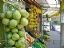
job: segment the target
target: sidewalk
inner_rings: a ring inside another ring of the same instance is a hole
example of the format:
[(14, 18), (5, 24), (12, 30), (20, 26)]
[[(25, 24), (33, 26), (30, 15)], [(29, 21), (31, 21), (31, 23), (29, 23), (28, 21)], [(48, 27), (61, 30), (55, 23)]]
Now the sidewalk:
[(52, 31), (47, 33), (50, 35), (50, 38), (47, 44), (46, 48), (60, 48), (60, 33), (55, 31)]

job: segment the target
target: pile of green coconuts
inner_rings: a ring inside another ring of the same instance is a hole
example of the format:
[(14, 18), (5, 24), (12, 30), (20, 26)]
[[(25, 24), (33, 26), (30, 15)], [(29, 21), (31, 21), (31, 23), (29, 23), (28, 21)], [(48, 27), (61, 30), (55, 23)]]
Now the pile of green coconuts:
[(20, 9), (22, 10), (18, 10), (12, 11), (8, 10), (7, 12), (1, 14), (0, 16), (2, 23), (5, 27), (5, 32), (9, 33), (8, 34), (7, 36), (8, 40), (8, 43), (11, 47), (16, 48), (25, 48), (25, 31), (24, 26), (27, 26), (28, 24), (28, 19), (27, 19), (29, 15), (29, 13), (24, 9)]

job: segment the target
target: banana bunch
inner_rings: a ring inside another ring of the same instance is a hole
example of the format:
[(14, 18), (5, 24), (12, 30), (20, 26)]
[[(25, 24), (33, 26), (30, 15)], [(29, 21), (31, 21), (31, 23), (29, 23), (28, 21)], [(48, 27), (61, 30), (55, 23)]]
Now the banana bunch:
[(35, 19), (33, 14), (30, 14), (29, 18), (27, 19), (29, 20), (28, 27), (33, 29), (33, 31), (35, 27), (36, 28), (37, 27), (36, 22), (37, 22), (36, 19)]
[(28, 18), (29, 22), (28, 27), (34, 30), (36, 30), (38, 22), (37, 24), (37, 16), (40, 12), (41, 14), (41, 9), (40, 9), (33, 5), (30, 5), (30, 10), (29, 8), (30, 13), (29, 11), (29, 17)]
[(36, 30), (37, 30), (38, 25), (36, 24), (38, 24), (37, 19), (38, 14), (42, 13), (41, 12), (41, 9), (40, 9), (33, 5), (30, 5), (29, 11), (28, 24), (26, 28), (29, 30), (31, 30), (31, 31), (35, 38), (36, 37), (37, 38), (39, 36)]
[(33, 5), (29, 6), (31, 7), (31, 11), (32, 11), (36, 14), (43, 12), (41, 11), (42, 10)]

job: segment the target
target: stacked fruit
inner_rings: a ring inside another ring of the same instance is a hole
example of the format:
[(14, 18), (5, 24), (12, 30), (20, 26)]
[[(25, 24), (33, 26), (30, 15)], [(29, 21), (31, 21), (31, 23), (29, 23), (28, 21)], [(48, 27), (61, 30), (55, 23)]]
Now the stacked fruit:
[[(36, 18), (35, 19), (32, 13), (29, 16), (28, 20), (29, 20), (29, 24), (28, 25), (29, 28), (31, 28), (32, 30), (34, 30), (34, 28), (36, 28), (37, 26)], [(37, 17), (35, 16), (35, 17)]]
[(30, 8), (32, 8), (28, 10), (32, 11), (31, 10), (36, 14), (38, 14), (42, 12), (41, 9), (40, 9), (34, 5), (31, 5)]
[(41, 12), (41, 10), (35, 6), (34, 5), (30, 5), (29, 11), (28, 24), (26, 27), (27, 30), (31, 32), (31, 33), (36, 39), (39, 35), (39, 34), (37, 30), (38, 26), (38, 23), (37, 19), (38, 21), (38, 16)]
[(26, 42), (25, 37), (25, 33), (24, 26), (28, 25), (28, 21), (27, 18), (29, 15), (29, 13), (24, 9), (19, 9), (21, 10), (16, 10), (12, 11), (8, 10), (7, 12), (1, 14), (0, 17), (2, 21), (2, 23), (5, 27), (5, 32), (9, 33), (8, 34), (8, 43), (11, 47), (20, 48), (25, 48), (25, 40)]
[(41, 14), (41, 10), (35, 6), (33, 5), (31, 5), (29, 11), (30, 11), (28, 19), (29, 21), (28, 27), (34, 30), (36, 30), (37, 26), (38, 22), (37, 24), (37, 16), (40, 12)]

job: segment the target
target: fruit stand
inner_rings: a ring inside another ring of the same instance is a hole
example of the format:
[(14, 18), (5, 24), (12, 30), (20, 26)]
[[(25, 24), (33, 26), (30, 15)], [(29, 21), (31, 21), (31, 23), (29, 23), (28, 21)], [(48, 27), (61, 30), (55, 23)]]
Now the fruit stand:
[(0, 11), (1, 9), (0, 14), (0, 29), (1, 27), (0, 32), (1, 36), (0, 39), (1, 37), (0, 41), (1, 40), (0, 44), (2, 44), (0, 47), (1, 48), (30, 48), (28, 47), (37, 48), (45, 48), (45, 42), (43, 36), (44, 38), (42, 29), (41, 24), (42, 26), (42, 9), (41, 9), (39, 4), (35, 1), (27, 0), (28, 1), (24, 0), (25, 1), (20, 0), (16, 1), (18, 0), (8, 0), (10, 1), (6, 0), (1, 0), (0, 6), (1, 4), (0, 9), (1, 7)]
[[(28, 19), (26, 18), (30, 15), (29, 14), (25, 9), (23, 9), (19, 6), (18, 5), (19, 3), (20, 2), (13, 0), (15, 1), (10, 1), (12, 0), (8, 1), (6, 0), (4, 3), (2, 0), (3, 4), (2, 6), (6, 8), (3, 8), (3, 10), (1, 14), (0, 13), (0, 17), (1, 21), (0, 19), (2, 26), (2, 27), (4, 31), (3, 33), (6, 35), (4, 36), (5, 38), (5, 46), (2, 47), (5, 48), (13, 48), (11, 47), (18, 48), (25, 48), (26, 45), (25, 45), (27, 42), (26, 43), (24, 42), (28, 40), (25, 39), (25, 32), (26, 34), (24, 27), (25, 26), (28, 24)], [(19, 8), (17, 8), (18, 6)], [(23, 43), (24, 45), (22, 45)], [(17, 7), (16, 8), (16, 6), (17, 6)], [(4, 26), (4, 27), (3, 28), (3, 26)], [(6, 33), (4, 33), (4, 32), (5, 32)]]

